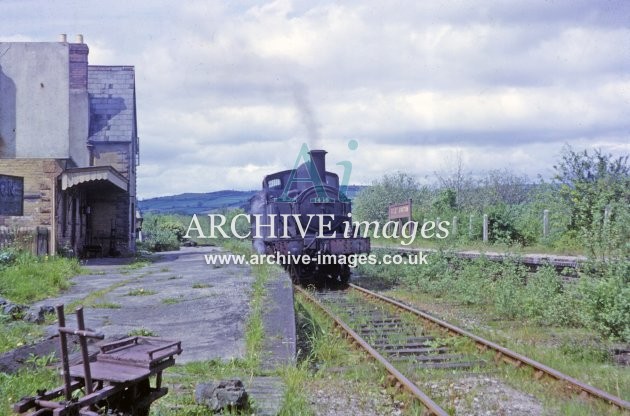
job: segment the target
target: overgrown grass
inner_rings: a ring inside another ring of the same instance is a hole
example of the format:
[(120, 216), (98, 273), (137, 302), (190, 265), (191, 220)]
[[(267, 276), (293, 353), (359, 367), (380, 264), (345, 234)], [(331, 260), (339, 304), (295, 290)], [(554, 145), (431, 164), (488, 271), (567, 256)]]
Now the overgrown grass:
[(524, 319), (543, 326), (563, 326), (589, 328), (604, 336), (623, 341), (630, 341), (630, 261), (622, 261), (592, 265), (583, 269), (578, 279), (572, 283), (565, 283), (552, 267), (542, 267), (533, 275), (518, 261), (492, 262), (483, 257), (472, 260), (452, 258), (443, 252), (428, 254), (428, 265), (367, 265), (359, 267), (358, 272), (379, 281), (391, 284), (400, 284), (412, 291), (429, 294), (439, 298), (452, 299), (468, 305), (476, 305), (504, 319)]
[(15, 374), (8, 374), (0, 372), (0, 415), (9, 415), (13, 414), (11, 407), (14, 403), (20, 400), (20, 398), (33, 395), (37, 390), (43, 388), (50, 389), (59, 386), (61, 381), (56, 368), (43, 366), (46, 362), (34, 362), (30, 367), (25, 367)]
[(5, 297), (16, 303), (30, 303), (53, 296), (70, 286), (70, 278), (82, 272), (79, 262), (75, 259), (70, 259), (57, 256), (49, 257), (39, 257), (26, 253), (19, 253), (11, 264), (7, 266), (0, 266), (0, 296)]
[(252, 268), (255, 278), (252, 289), (250, 305), (250, 309), (247, 321), (245, 334), (246, 348), (246, 360), (253, 369), (259, 367), (262, 359), (263, 343), (265, 336), (263, 318), (263, 308), (266, 292), (265, 286), (272, 272), (272, 267), (265, 265)]
[(376, 414), (391, 413), (393, 401), (411, 402), (409, 397), (386, 386), (387, 371), (368, 357), (362, 350), (353, 348), (346, 338), (332, 326), (332, 321), (317, 308), (304, 299), (301, 295), (296, 294), (296, 311), (298, 324), (308, 339), (304, 348), (299, 354), (303, 361), (290, 375), (295, 379), (291, 380), (298, 395), (296, 399), (287, 398), (288, 403), (294, 403), (289, 414), (311, 414), (312, 410), (306, 398), (310, 396), (312, 391), (325, 387), (333, 394), (355, 395), (358, 405), (374, 406), (377, 402)]
[(19, 321), (13, 321), (11, 317), (0, 314), (0, 353), (2, 353), (21, 346), (30, 344), (42, 338), (44, 333), (43, 328), (35, 324)]
[[(468, 329), (474, 333), (520, 353), (582, 381), (620, 397), (627, 397), (630, 390), (630, 373), (624, 368), (616, 365), (612, 362), (608, 348), (612, 345), (607, 341), (593, 337), (593, 333), (583, 328), (549, 327), (542, 327), (533, 321), (501, 318), (495, 313), (477, 305), (469, 305), (450, 299), (437, 299), (431, 295), (411, 291), (407, 288), (399, 288), (387, 292), (387, 294), (432, 313), (450, 322)], [(579, 414), (589, 414), (599, 408), (596, 404), (592, 408), (587, 404), (576, 405), (572, 407), (564, 399), (567, 395), (557, 383), (541, 385), (534, 381), (528, 371), (519, 372), (508, 366), (501, 366), (500, 375), (518, 389), (522, 389), (544, 399), (548, 407), (558, 409), (559, 414), (573, 415), (571, 411), (562, 409), (572, 409)], [(595, 414), (606, 414), (597, 410)]]

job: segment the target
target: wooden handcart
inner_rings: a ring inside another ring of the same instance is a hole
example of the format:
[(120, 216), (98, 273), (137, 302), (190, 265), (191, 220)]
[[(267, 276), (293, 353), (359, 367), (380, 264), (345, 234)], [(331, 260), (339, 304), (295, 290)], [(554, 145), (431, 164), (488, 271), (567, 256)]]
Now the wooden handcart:
[[(104, 415), (131, 415), (144, 416), (149, 414), (150, 405), (159, 398), (167, 394), (168, 389), (161, 386), (163, 370), (175, 364), (175, 355), (182, 354), (181, 341), (165, 340), (160, 338), (135, 336), (102, 345), (94, 360), (90, 361), (87, 345), (87, 338), (103, 339), (103, 335), (85, 329), (82, 307), (76, 309), (78, 329), (66, 328), (63, 305), (56, 306), (59, 323), (59, 334), (64, 386), (49, 391), (39, 390), (36, 396), (23, 398), (13, 406), (14, 412), (21, 414), (27, 412), (31, 416), (52, 416), (75, 415), (89, 416)], [(66, 337), (71, 334), (79, 337), (82, 357), (82, 363), (70, 367)], [(151, 386), (151, 379), (155, 375), (154, 387)]]

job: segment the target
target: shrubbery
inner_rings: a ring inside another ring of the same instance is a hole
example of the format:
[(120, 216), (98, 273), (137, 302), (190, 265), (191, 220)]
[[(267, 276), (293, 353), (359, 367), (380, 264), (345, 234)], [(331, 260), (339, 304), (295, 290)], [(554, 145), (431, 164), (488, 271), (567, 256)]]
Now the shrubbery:
[(502, 263), (492, 262), (482, 257), (474, 260), (451, 259), (444, 253), (429, 254), (428, 264), (421, 267), (414, 265), (360, 266), (359, 273), (375, 276), (379, 278), (402, 284), (411, 291), (419, 291), (440, 298), (450, 298), (468, 305), (480, 306), (503, 318), (530, 320), (544, 326), (566, 326), (591, 328), (605, 336), (630, 342), (630, 262), (624, 261), (607, 264), (598, 264), (581, 273), (577, 281), (564, 282), (552, 266), (541, 267), (535, 274), (531, 274), (516, 260)]
[[(627, 259), (630, 255), (630, 168), (628, 155), (615, 158), (598, 150), (578, 152), (568, 146), (563, 149), (561, 157), (554, 169), (555, 174), (551, 182), (540, 180), (536, 183), (508, 171), (490, 171), (478, 178), (466, 173), (461, 165), (447, 175), (437, 174), (438, 183), (433, 186), (420, 185), (414, 177), (404, 172), (385, 176), (359, 193), (353, 203), (354, 220), (363, 221), (386, 221), (388, 204), (404, 202), (413, 198), (413, 219), (419, 222), (438, 219), (450, 221), (456, 215), (459, 219), (458, 234), (440, 242), (461, 245), (479, 244), (482, 237), (482, 216), (487, 213), (489, 222), (489, 243), (504, 246), (538, 246), (540, 250), (553, 250), (562, 252), (581, 253), (601, 259), (613, 256)], [(549, 228), (547, 236), (543, 236), (543, 210), (549, 210)], [(472, 231), (468, 226), (472, 217)]]
[(179, 250), (182, 239), (186, 232), (186, 228), (181, 217), (173, 215), (163, 215), (147, 214), (144, 219), (143, 226), (143, 242), (139, 244), (139, 248), (144, 248), (150, 251), (162, 251)]

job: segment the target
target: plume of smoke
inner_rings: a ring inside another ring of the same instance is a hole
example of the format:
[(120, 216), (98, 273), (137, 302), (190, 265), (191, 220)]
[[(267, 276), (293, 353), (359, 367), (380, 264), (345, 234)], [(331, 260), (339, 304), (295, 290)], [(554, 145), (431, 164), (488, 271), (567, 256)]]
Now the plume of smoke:
[(303, 84), (297, 81), (292, 84), (292, 89), (295, 105), (300, 115), (305, 128), (307, 132), (308, 142), (310, 149), (318, 149), (321, 144), (320, 130), (320, 126), (317, 120), (309, 99), (308, 88)]

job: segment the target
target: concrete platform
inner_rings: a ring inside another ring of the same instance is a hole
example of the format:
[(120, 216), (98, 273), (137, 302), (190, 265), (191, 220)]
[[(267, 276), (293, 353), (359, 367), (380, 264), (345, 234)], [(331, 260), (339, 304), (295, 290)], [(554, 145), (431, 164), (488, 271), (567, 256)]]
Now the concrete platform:
[(280, 377), (253, 377), (243, 381), (246, 390), (252, 403), (256, 416), (274, 416), (278, 415), (282, 407), (286, 386)]
[[(471, 250), (469, 251), (454, 251), (451, 253), (460, 258), (473, 259), (483, 256), (492, 261), (502, 261), (508, 258), (516, 258), (524, 264), (534, 266), (540, 266), (545, 264), (549, 264), (557, 268), (566, 267), (576, 268), (582, 263), (588, 262), (588, 258), (584, 256), (569, 256), (539, 253), (524, 254), (512, 253), (507, 253), (488, 251), (483, 252)], [(386, 249), (409, 253), (419, 253), (417, 252), (432, 253), (437, 252), (438, 250), (426, 248), (413, 248), (398, 246), (373, 246), (374, 249)]]
[(264, 344), (264, 355), (262, 366), (264, 371), (272, 371), (282, 366), (295, 364), (296, 356), (296, 324), (292, 283), (287, 273), (279, 273), (267, 282), (266, 288), (267, 294), (263, 308), (263, 321), (266, 338)]
[[(178, 363), (216, 359), (226, 360), (245, 357), (245, 330), (254, 279), (250, 267), (246, 265), (206, 265), (204, 254), (219, 253), (223, 249), (215, 247), (184, 247), (181, 251), (156, 254), (153, 263), (137, 269), (124, 265), (129, 261), (124, 259), (103, 259), (91, 262), (86, 267), (91, 273), (73, 277), (73, 287), (58, 297), (41, 301), (37, 305), (69, 304), (76, 301), (83, 301), (92, 306), (85, 310), (86, 326), (109, 337), (125, 335), (133, 331), (143, 330), (164, 338), (182, 340), (183, 354), (177, 359)], [(264, 345), (270, 352), (269, 363), (288, 363), (295, 355), (295, 329), (292, 292), (288, 277), (282, 272), (269, 283), (269, 297), (266, 304), (265, 327), (269, 335)], [(67, 310), (67, 326), (76, 326), (75, 315)], [(56, 333), (56, 325), (47, 329), (50, 334)]]

